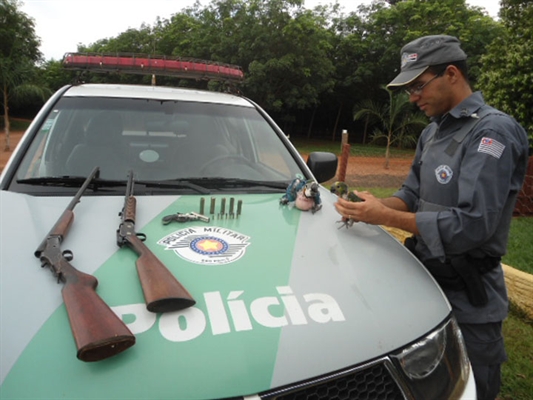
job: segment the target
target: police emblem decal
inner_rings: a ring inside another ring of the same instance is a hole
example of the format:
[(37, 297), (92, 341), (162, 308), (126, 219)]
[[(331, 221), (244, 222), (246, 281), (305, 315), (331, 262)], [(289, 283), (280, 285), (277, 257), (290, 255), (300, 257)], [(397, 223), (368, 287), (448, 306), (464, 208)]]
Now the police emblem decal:
[(212, 227), (192, 227), (178, 230), (156, 242), (160, 245), (164, 246), (166, 250), (172, 250), (180, 257), (186, 260), (197, 264), (220, 265), (227, 264), (236, 261), (244, 255), (246, 248), (249, 244), (249, 237), (237, 232), (224, 228), (210, 226)]
[(441, 165), (435, 169), (435, 174), (438, 182), (442, 184), (446, 184), (450, 182), (453, 176), (453, 171), (449, 166), (445, 165)]

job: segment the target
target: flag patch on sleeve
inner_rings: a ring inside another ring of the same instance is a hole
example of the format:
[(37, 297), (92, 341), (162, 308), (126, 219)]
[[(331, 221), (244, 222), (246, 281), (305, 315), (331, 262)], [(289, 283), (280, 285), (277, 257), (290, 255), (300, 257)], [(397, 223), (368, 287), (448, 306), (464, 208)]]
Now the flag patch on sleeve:
[(496, 140), (491, 138), (484, 137), (482, 138), (478, 148), (478, 152), (486, 153), (498, 159), (500, 158), (506, 146)]

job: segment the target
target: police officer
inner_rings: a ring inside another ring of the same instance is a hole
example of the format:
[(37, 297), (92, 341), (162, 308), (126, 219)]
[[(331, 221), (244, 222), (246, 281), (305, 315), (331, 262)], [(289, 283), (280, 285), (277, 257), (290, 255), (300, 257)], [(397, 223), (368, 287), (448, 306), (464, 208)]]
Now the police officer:
[(367, 192), (355, 192), (364, 202), (350, 202), (339, 199), (335, 206), (338, 213), (347, 219), (403, 229), (413, 234), (406, 244), (435, 277), (448, 297), (463, 334), (474, 373), (478, 399), (495, 399), (500, 389), (500, 366), (507, 359), (502, 336), (502, 322), (508, 313), (508, 300), (500, 258), (505, 254), (510, 224), (516, 199), (524, 180), (528, 155), (528, 144), (526, 132), (513, 118), (485, 104), (481, 93), (472, 91), (467, 77), (466, 56), (457, 38), (445, 35), (435, 35), (418, 38), (401, 49), (401, 72), (387, 87), (405, 89), (411, 99), (431, 120), (419, 139), (414, 160), (408, 176), (401, 189), (390, 198), (378, 199)]

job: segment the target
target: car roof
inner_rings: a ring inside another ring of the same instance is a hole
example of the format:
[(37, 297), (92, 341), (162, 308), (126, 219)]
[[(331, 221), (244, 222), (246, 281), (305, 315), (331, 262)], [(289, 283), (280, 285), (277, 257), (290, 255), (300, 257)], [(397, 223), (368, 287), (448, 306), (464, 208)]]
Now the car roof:
[(107, 84), (81, 84), (69, 88), (63, 95), (63, 97), (105, 97), (128, 98), (176, 100), (223, 104), (250, 107), (254, 107), (250, 101), (243, 97), (227, 93), (216, 92), (196, 89), (179, 88), (175, 88), (159, 86), (137, 85)]

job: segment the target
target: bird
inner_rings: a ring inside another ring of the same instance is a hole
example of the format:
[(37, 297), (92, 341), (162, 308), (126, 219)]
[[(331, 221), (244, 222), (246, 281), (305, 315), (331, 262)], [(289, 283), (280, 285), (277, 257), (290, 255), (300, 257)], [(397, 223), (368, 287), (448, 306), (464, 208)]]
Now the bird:
[(322, 208), (318, 183), (312, 180), (306, 180), (301, 176), (297, 176), (288, 186), (285, 193), (280, 200), (280, 205), (288, 205), (291, 207), (295, 206), (298, 210), (307, 211), (311, 210), (313, 214)]
[(319, 190), (319, 186), (317, 182), (311, 180), (306, 182), (304, 186), (298, 191), (295, 203), (296, 208), (305, 211), (311, 210), (312, 214), (320, 210), (322, 207)]
[(296, 200), (298, 192), (305, 186), (306, 182), (302, 177), (297, 177), (287, 186), (286, 193), (282, 196), (280, 200), (280, 204), (285, 205), (292, 203)]
[[(330, 189), (331, 193), (335, 194), (340, 198), (353, 202), (359, 202), (364, 201), (359, 197), (352, 191), (348, 191), (348, 186), (345, 182), (341, 181), (336, 181), (331, 185)], [(351, 218), (344, 218), (340, 221), (336, 221), (343, 224), (341, 227), (343, 226), (347, 228), (352, 226), (354, 222)]]

